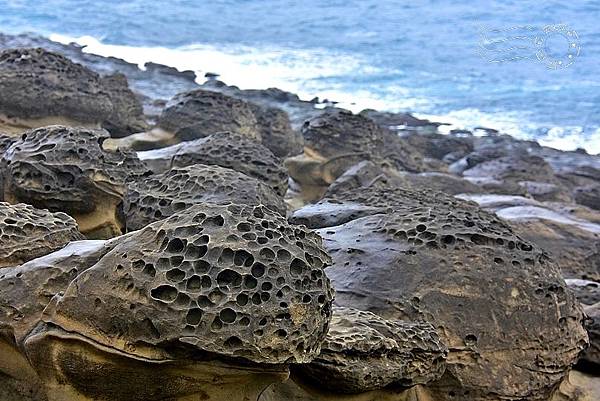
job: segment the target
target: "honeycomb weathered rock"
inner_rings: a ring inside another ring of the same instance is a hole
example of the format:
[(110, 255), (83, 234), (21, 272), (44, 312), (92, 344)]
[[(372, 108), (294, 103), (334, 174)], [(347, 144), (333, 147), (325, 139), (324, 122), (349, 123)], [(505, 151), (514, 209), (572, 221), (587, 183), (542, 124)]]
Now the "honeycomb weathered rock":
[(64, 246), (71, 241), (78, 240), (83, 238), (77, 227), (75, 220), (63, 213), (52, 213), (46, 210), (37, 209), (29, 205), (23, 204), (12, 205), (4, 202), (0, 202), (0, 258), (0, 268), (8, 266), (14, 266), (49, 253)]
[(330, 262), (318, 236), (302, 227), (288, 225), (284, 218), (262, 206), (201, 204), (195, 206), (126, 236), (92, 268), (79, 275), (46, 312), (46, 321), (113, 349), (150, 360), (181, 358), (197, 358), (208, 353), (223, 358), (241, 358), (251, 362), (273, 364), (311, 361), (319, 352), (331, 315), (332, 291), (323, 270)]
[(383, 388), (390, 385), (409, 387), (438, 379), (444, 373), (447, 350), (432, 325), (428, 323), (407, 322), (386, 320), (372, 313), (351, 308), (334, 307), (329, 332), (322, 346), (320, 355), (309, 364), (296, 366), (296, 370), (318, 386), (337, 393), (360, 393)]
[(122, 73), (115, 73), (101, 78), (101, 84), (108, 94), (113, 105), (111, 114), (102, 123), (103, 128), (109, 131), (112, 137), (121, 137), (140, 132), (146, 131), (149, 127), (145, 120), (142, 104), (128, 86), (127, 78)]
[[(98, 124), (109, 116), (112, 110), (110, 97), (101, 84), (99, 75), (87, 68), (73, 62), (61, 55), (37, 48), (35, 49), (16, 49), (6, 50), (0, 53), (0, 113), (4, 115), (8, 127), (13, 123), (16, 132), (29, 127), (34, 127), (40, 125), (28, 125), (22, 121), (28, 119), (57, 118), (65, 118), (70, 121), (76, 121), (81, 124)], [(20, 120), (10, 122), (14, 117)]]
[(275, 190), (278, 195), (283, 196), (287, 190), (288, 176), (281, 160), (264, 146), (257, 142), (241, 135), (227, 132), (220, 132), (200, 139), (179, 144), (166, 148), (138, 153), (139, 157), (146, 162), (156, 172), (166, 171), (172, 167), (183, 167), (195, 164), (215, 165), (235, 170), (264, 182)]
[(102, 141), (108, 137), (107, 131), (61, 126), (50, 126), (29, 131), (9, 147), (3, 156), (4, 170), (4, 199), (12, 203), (23, 202), (54, 211), (64, 211), (76, 219), (82, 232), (87, 235), (106, 237), (120, 234), (122, 225), (118, 213), (118, 209), (124, 195), (128, 178), (145, 172), (145, 167), (134, 153), (121, 151), (106, 151), (102, 149)]
[(159, 119), (158, 126), (165, 131), (173, 133), (178, 141), (189, 141), (210, 135), (218, 132), (229, 131), (260, 141), (260, 133), (255, 115), (247, 102), (217, 92), (199, 89), (178, 94), (168, 102)]
[(163, 219), (198, 203), (233, 203), (247, 205), (263, 205), (285, 216), (286, 208), (282, 198), (265, 184), (251, 177), (233, 170), (220, 167), (195, 164), (187, 167), (175, 168), (165, 173), (153, 176), (130, 184), (123, 205), (127, 231), (137, 230), (153, 222)]
[(547, 399), (555, 388), (564, 378), (587, 342), (581, 307), (566, 285), (558, 268), (545, 252), (517, 236), (505, 222), (474, 205), (440, 193), (392, 188), (374, 185), (336, 194), (335, 199), (350, 200), (370, 206), (393, 207), (393, 213), (363, 217), (339, 226), (318, 230), (335, 263), (326, 271), (337, 291), (336, 304), (371, 311), (387, 319), (430, 322), (436, 327), (443, 341), (450, 349), (446, 373), (440, 381), (428, 385), (441, 399), (449, 399), (451, 395), (463, 400), (496, 400), (500, 397), (533, 400)]
[(286, 159), (285, 164), (291, 177), (301, 185), (302, 197), (310, 201), (317, 201), (328, 185), (332, 183), (348, 169), (354, 165), (364, 160), (369, 160), (380, 166), (390, 167), (401, 171), (416, 172), (423, 170), (422, 158), (418, 151), (396, 134), (379, 126), (373, 121), (363, 115), (355, 115), (348, 111), (337, 109), (332, 109), (306, 122), (302, 128), (305, 143), (303, 154)]

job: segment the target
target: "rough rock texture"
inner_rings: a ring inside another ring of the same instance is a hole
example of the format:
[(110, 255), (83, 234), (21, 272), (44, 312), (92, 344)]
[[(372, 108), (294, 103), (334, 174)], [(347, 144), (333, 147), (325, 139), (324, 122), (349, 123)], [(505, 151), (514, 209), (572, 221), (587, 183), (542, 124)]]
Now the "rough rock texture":
[(46, 401), (46, 395), (38, 376), (22, 352), (23, 341), (41, 320), (42, 312), (52, 297), (67, 288), (68, 284), (80, 273), (94, 264), (110, 247), (103, 241), (76, 241), (53, 253), (30, 261), (20, 266), (4, 269), (0, 273), (0, 399), (8, 401)]
[(23, 204), (12, 205), (0, 201), (0, 260), (0, 268), (8, 266), (14, 266), (49, 253), (62, 247), (70, 241), (84, 238), (77, 228), (75, 220), (63, 213), (52, 213), (46, 210), (37, 209), (29, 205)]
[(418, 321), (424, 320), (433, 324), (450, 351), (444, 378), (429, 386), (439, 399), (484, 400), (511, 399), (546, 400), (566, 375), (587, 342), (581, 307), (566, 285), (557, 266), (540, 249), (515, 235), (508, 225), (496, 217), (469, 203), (438, 193), (404, 190), (376, 186), (337, 194), (335, 198), (351, 200), (370, 206), (394, 207), (395, 213), (363, 217), (342, 225), (318, 230), (335, 263), (326, 271), (337, 291), (336, 304), (371, 311), (387, 319)]
[(585, 186), (576, 188), (574, 192), (574, 198), (577, 203), (588, 207), (596, 210), (600, 210), (600, 183), (598, 184)]
[(256, 117), (260, 134), (261, 143), (279, 157), (284, 157), (301, 153), (303, 148), (303, 139), (300, 132), (293, 130), (288, 116), (286, 112), (280, 109), (272, 107), (264, 107), (250, 103), (249, 104)]
[(138, 230), (153, 222), (160, 220), (195, 204), (204, 203), (233, 203), (245, 205), (263, 205), (285, 216), (286, 208), (282, 198), (265, 184), (251, 177), (233, 170), (220, 167), (196, 164), (187, 167), (175, 168), (163, 174), (155, 175), (130, 184), (124, 202), (124, 211), (127, 231)]
[(12, 203), (23, 202), (54, 211), (64, 211), (76, 219), (83, 234), (99, 237), (109, 237), (121, 233), (122, 223), (118, 215), (118, 209), (126, 189), (125, 183), (129, 177), (146, 172), (143, 163), (131, 152), (117, 151), (111, 152), (103, 150), (101, 144), (108, 136), (107, 131), (59, 126), (49, 126), (27, 132), (4, 153), (3, 162), (6, 166), (4, 173), (4, 194), (5, 200)]
[(265, 183), (272, 188), (281, 196), (285, 194), (288, 184), (288, 175), (279, 158), (262, 145), (241, 135), (227, 132), (222, 132), (207, 137), (166, 148), (138, 153), (139, 158), (146, 162), (151, 169), (156, 172), (162, 172), (174, 167), (183, 167), (195, 164), (215, 165), (238, 171)]
[(473, 138), (469, 136), (464, 137), (458, 136), (438, 134), (425, 134), (416, 132), (402, 137), (422, 154), (427, 157), (439, 160), (445, 160), (445, 157), (451, 154), (453, 159), (459, 159), (474, 151)]
[(593, 373), (597, 374), (600, 367), (600, 302), (598, 302), (593, 305), (585, 306), (584, 310), (589, 319), (587, 326), (590, 344), (589, 348), (585, 352), (580, 360), (580, 364), (584, 369), (587, 368)]
[(360, 393), (383, 388), (390, 385), (408, 387), (433, 381), (440, 378), (444, 372), (447, 350), (440, 340), (433, 326), (427, 323), (414, 323), (385, 320), (372, 313), (349, 308), (335, 307), (333, 311), (333, 316), (328, 334), (322, 346), (320, 355), (309, 364), (296, 366), (296, 370), (313, 382), (333, 392), (344, 393)]
[(596, 303), (600, 303), (600, 283), (595, 281), (576, 279), (566, 279), (565, 281), (569, 287), (571, 291), (575, 294), (578, 300), (584, 305), (590, 306)]
[(322, 269), (330, 262), (318, 236), (301, 227), (291, 226), (278, 214), (263, 207), (234, 205), (220, 206), (206, 204), (195, 206), (126, 236), (92, 268), (77, 277), (47, 314), (47, 320), (69, 331), (74, 331), (103, 345), (152, 360), (170, 359), (178, 357), (190, 358), (200, 352), (270, 364), (309, 361), (318, 354), (331, 316), (332, 291)]
[(63, 117), (83, 123), (99, 123), (110, 116), (112, 109), (111, 99), (100, 82), (99, 75), (83, 66), (72, 62), (61, 55), (38, 48), (34, 49), (18, 49), (6, 50), (0, 53), (0, 112), (9, 118), (30, 119), (40, 119), (46, 117)]
[(461, 198), (476, 202), (482, 207), (494, 212), (499, 216), (509, 221), (515, 232), (527, 240), (548, 251), (560, 268), (564, 277), (586, 279), (600, 281), (600, 214), (593, 210), (578, 205), (549, 202), (539, 202), (529, 198), (514, 196), (479, 194), (460, 195)]
[(171, 99), (162, 113), (157, 125), (164, 130), (173, 133), (178, 140), (185, 141), (196, 139), (222, 131), (230, 131), (257, 140), (261, 140), (257, 119), (248, 103), (216, 92), (199, 89), (179, 94)]
[(368, 118), (362, 115), (355, 115), (347, 111), (335, 109), (327, 110), (321, 115), (306, 122), (302, 128), (305, 144), (305, 150), (303, 155), (286, 159), (286, 165), (291, 177), (305, 187), (314, 186), (326, 187), (353, 165), (363, 160), (370, 160), (379, 165), (388, 166), (399, 170), (413, 172), (421, 171), (423, 167), (421, 157), (416, 150), (396, 134), (379, 126)]
[(140, 132), (146, 131), (149, 127), (145, 120), (143, 108), (138, 98), (129, 88), (126, 76), (120, 73), (116, 73), (101, 78), (101, 84), (107, 92), (113, 105), (112, 112), (108, 118), (102, 122), (102, 127), (109, 131), (112, 137), (121, 137)]

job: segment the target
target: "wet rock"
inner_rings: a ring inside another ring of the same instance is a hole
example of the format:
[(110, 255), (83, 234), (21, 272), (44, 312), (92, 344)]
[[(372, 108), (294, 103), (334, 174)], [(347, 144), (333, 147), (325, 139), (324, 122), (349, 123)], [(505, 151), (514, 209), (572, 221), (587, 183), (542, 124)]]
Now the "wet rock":
[(3, 269), (0, 273), (0, 399), (8, 401), (19, 400), (43, 401), (47, 400), (45, 391), (37, 374), (22, 352), (23, 341), (36, 327), (41, 319), (43, 311), (52, 297), (65, 289), (76, 276), (97, 262), (99, 258), (111, 248), (106, 241), (76, 241), (70, 243), (61, 250), (30, 261), (20, 266)]
[[(309, 362), (318, 354), (331, 317), (332, 291), (323, 270), (330, 262), (318, 236), (301, 227), (289, 225), (280, 215), (261, 206), (217, 205), (202, 204), (115, 240), (117, 244), (91, 268), (80, 274), (69, 285), (62, 296), (55, 297), (43, 313), (46, 326), (28, 336), (24, 348), (48, 391), (50, 401), (63, 400), (76, 393), (83, 399), (104, 399), (107, 393), (115, 400), (144, 399), (177, 399), (187, 397), (221, 400), (238, 400), (255, 399), (271, 382), (284, 380), (288, 375), (284, 364)], [(89, 374), (94, 376), (94, 386), (89, 386)]]
[(28, 131), (5, 152), (3, 159), (4, 166), (4, 199), (11, 203), (25, 202), (37, 207), (67, 213), (76, 219), (81, 232), (92, 238), (105, 238), (121, 234), (123, 223), (119, 213), (120, 204), (125, 193), (127, 180), (131, 177), (145, 173), (145, 167), (133, 153), (124, 151), (105, 151), (101, 145), (108, 136), (107, 131), (59, 126), (50, 126)]
[(281, 160), (274, 155), (261, 144), (238, 134), (224, 132), (211, 135), (205, 138), (187, 142), (166, 148), (143, 152), (138, 152), (139, 158), (147, 163), (154, 172), (163, 172), (172, 167), (183, 167), (195, 164), (215, 165), (235, 170), (255, 178), (273, 188), (278, 195), (283, 196), (287, 189), (288, 176)]
[(216, 92), (199, 89), (179, 94), (169, 101), (158, 122), (158, 127), (174, 134), (177, 141), (189, 141), (210, 135), (218, 132), (229, 131), (260, 141), (260, 133), (257, 120), (249, 104), (243, 101)]
[(323, 344), (319, 356), (309, 364), (296, 366), (295, 370), (317, 386), (338, 393), (360, 393), (380, 389), (389, 386), (410, 387), (439, 379), (444, 372), (447, 350), (440, 340), (433, 326), (427, 323), (414, 323), (385, 320), (372, 313), (349, 308), (335, 307), (333, 311), (333, 316), (328, 334)]
[(64, 246), (71, 241), (78, 240), (83, 238), (77, 227), (75, 220), (63, 213), (52, 213), (46, 210), (37, 209), (29, 205), (23, 204), (12, 205), (4, 202), (0, 202), (0, 238), (2, 245), (0, 249), (0, 268), (8, 266), (14, 266), (49, 253)]
[(122, 73), (116, 73), (101, 78), (101, 83), (108, 94), (113, 105), (112, 112), (108, 118), (102, 122), (102, 127), (109, 131), (112, 137), (121, 137), (141, 132), (146, 131), (149, 127), (145, 120), (143, 108), (141, 103), (138, 98), (129, 88), (127, 78)]
[(58, 54), (49, 52), (39, 48), (33, 49), (8, 49), (0, 53), (0, 127), (15, 134), (27, 129), (57, 123), (97, 127), (103, 121), (109, 117), (113, 109), (110, 98), (102, 85), (98, 74)]
[(335, 198), (350, 200), (372, 206), (394, 207), (394, 213), (363, 217), (339, 226), (318, 230), (333, 259), (333, 265), (326, 271), (337, 292), (335, 304), (370, 311), (386, 319), (430, 322), (438, 331), (442, 340), (450, 350), (445, 374), (440, 380), (427, 386), (434, 394), (433, 399), (495, 400), (499, 398), (533, 400), (547, 399), (566, 376), (587, 343), (581, 307), (566, 285), (556, 264), (539, 248), (517, 236), (509, 226), (498, 218), (474, 205), (440, 193), (373, 186), (337, 194)]
[(175, 168), (163, 174), (155, 175), (130, 184), (124, 202), (124, 212), (128, 231), (138, 230), (153, 222), (166, 218), (195, 204), (206, 203), (234, 203), (244, 205), (263, 205), (285, 216), (286, 208), (282, 198), (264, 183), (236, 171), (216, 166), (209, 166), (196, 164), (187, 167)]

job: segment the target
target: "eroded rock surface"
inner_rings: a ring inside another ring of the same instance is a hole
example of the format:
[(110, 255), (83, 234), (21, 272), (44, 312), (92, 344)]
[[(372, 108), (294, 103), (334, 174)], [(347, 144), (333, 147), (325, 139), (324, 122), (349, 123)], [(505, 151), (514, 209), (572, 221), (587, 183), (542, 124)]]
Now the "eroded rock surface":
[(288, 175), (280, 159), (262, 145), (241, 135), (227, 132), (222, 132), (207, 137), (161, 149), (150, 151), (138, 152), (139, 158), (147, 163), (154, 172), (162, 172), (174, 167), (183, 167), (195, 164), (215, 165), (235, 170), (262, 181), (272, 188), (281, 196), (285, 194), (288, 184)]
[(116, 73), (101, 78), (101, 83), (108, 94), (112, 104), (112, 111), (108, 118), (102, 122), (102, 126), (111, 133), (111, 137), (121, 137), (148, 130), (149, 126), (146, 122), (142, 105), (138, 98), (131, 90), (128, 85), (127, 79), (124, 74)]
[(64, 246), (71, 241), (82, 239), (82, 235), (79, 231), (75, 220), (64, 213), (52, 213), (46, 210), (37, 209), (29, 205), (23, 204), (12, 205), (4, 202), (0, 202), (0, 252), (0, 268), (8, 266), (15, 266), (49, 253)]
[(124, 212), (128, 231), (137, 230), (153, 222), (170, 216), (195, 204), (204, 203), (233, 203), (245, 205), (263, 205), (286, 216), (286, 208), (282, 198), (275, 193), (270, 187), (254, 178), (230, 169), (214, 166), (195, 164), (187, 167), (175, 168), (163, 174), (155, 175), (130, 184), (124, 202)]
[(164, 130), (173, 133), (178, 141), (187, 141), (196, 139), (219, 132), (230, 131), (260, 141), (260, 132), (257, 119), (248, 103), (243, 101), (217, 92), (199, 89), (179, 94), (170, 100), (159, 119), (158, 126)]
[(349, 308), (335, 307), (329, 332), (322, 346), (320, 355), (310, 364), (297, 366), (295, 370), (311, 381), (315, 385), (336, 393), (360, 393), (380, 389), (392, 385), (400, 387), (410, 387), (436, 380), (443, 374), (445, 367), (446, 349), (439, 338), (433, 326), (427, 323), (414, 323), (385, 320), (372, 313)]
[(11, 203), (23, 202), (54, 211), (62, 211), (72, 216), (77, 220), (80, 230), (86, 235), (98, 238), (105, 238), (120, 234), (123, 223), (117, 213), (126, 190), (126, 181), (131, 177), (145, 173), (145, 167), (134, 153), (123, 151), (106, 151), (102, 149), (102, 141), (109, 137), (107, 131), (59, 126), (49, 126), (25, 132), (3, 155), (4, 171), (4, 199)]
[[(322, 269), (331, 262), (318, 236), (302, 227), (288, 225), (284, 218), (262, 206), (202, 204), (193, 206), (180, 213), (114, 240), (115, 246), (93, 266), (75, 278), (60, 297), (55, 297), (44, 312), (45, 325), (26, 338), (25, 348), (45, 387), (50, 401), (64, 400), (70, 397), (99, 400), (110, 394), (114, 400), (171, 399), (186, 399), (191, 396), (214, 400), (238, 400), (255, 399), (271, 383), (288, 377), (284, 364), (309, 362), (318, 354), (329, 324), (333, 292)], [(95, 385), (90, 387), (87, 378), (93, 374)], [(171, 380), (167, 387), (158, 377)]]
[(562, 381), (585, 347), (587, 340), (581, 307), (566, 285), (557, 266), (542, 250), (515, 235), (506, 223), (472, 204), (438, 193), (373, 186), (336, 194), (337, 200), (351, 200), (370, 206), (386, 206), (394, 208), (394, 213), (363, 217), (339, 226), (318, 230), (334, 261), (327, 273), (337, 291), (336, 301), (337, 305), (372, 311), (384, 318), (428, 322), (434, 325), (450, 350), (446, 372), (442, 379), (428, 386), (440, 399), (483, 400), (496, 400), (500, 397), (533, 400), (546, 400), (552, 393), (556, 385)]

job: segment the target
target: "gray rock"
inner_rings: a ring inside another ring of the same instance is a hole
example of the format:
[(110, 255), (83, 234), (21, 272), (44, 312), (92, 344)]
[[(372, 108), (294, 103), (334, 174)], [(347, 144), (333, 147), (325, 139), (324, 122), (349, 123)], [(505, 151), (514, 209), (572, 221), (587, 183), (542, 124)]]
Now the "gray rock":
[(123, 207), (126, 223), (126, 227), (128, 231), (140, 229), (151, 223), (170, 216), (175, 213), (186, 209), (195, 204), (206, 203), (233, 203), (245, 205), (263, 205), (286, 216), (286, 207), (282, 198), (264, 183), (239, 172), (217, 166), (209, 166), (197, 164), (186, 167), (175, 168), (165, 173), (153, 176), (129, 184)]
[(146, 131), (149, 127), (145, 120), (143, 108), (141, 103), (138, 98), (130, 89), (128, 85), (127, 78), (122, 73), (115, 73), (101, 78), (101, 83), (108, 94), (113, 106), (111, 115), (101, 123), (104, 128), (109, 131), (112, 137), (121, 137), (140, 132)]
[(84, 238), (79, 231), (75, 220), (63, 213), (52, 213), (46, 210), (37, 209), (29, 205), (23, 204), (12, 205), (4, 202), (0, 202), (0, 240), (2, 245), (0, 249), (0, 268), (8, 266), (15, 266), (49, 253), (62, 247), (71, 241)]
[(441, 341), (433, 326), (427, 323), (414, 323), (385, 320), (372, 313), (349, 308), (334, 307), (333, 316), (328, 334), (322, 346), (320, 355), (309, 364), (296, 366), (295, 371), (307, 378), (314, 385), (335, 393), (361, 393), (390, 386), (410, 387), (439, 379), (444, 373), (447, 350)]

